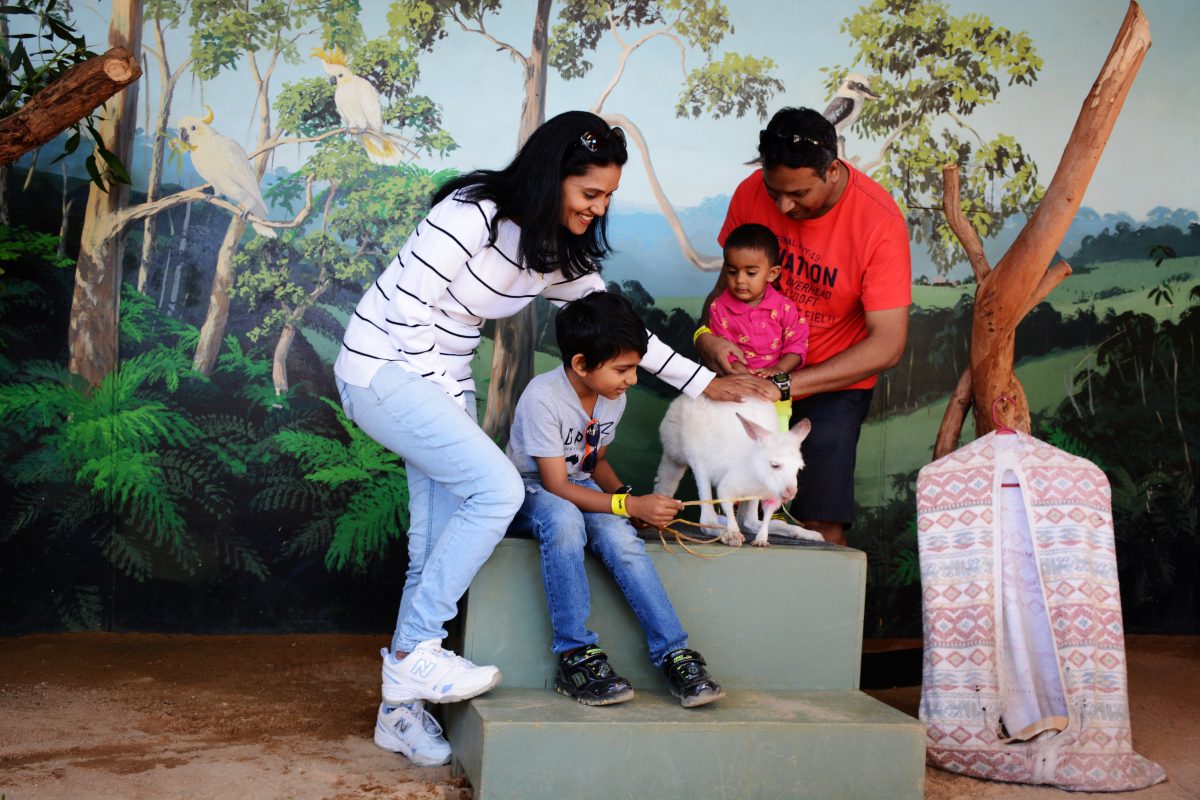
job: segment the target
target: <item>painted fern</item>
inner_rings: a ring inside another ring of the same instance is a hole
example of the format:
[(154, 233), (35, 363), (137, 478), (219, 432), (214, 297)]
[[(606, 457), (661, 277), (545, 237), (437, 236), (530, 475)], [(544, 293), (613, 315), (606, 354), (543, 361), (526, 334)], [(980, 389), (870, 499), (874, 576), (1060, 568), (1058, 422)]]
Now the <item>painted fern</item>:
[(402, 537), (407, 521), (407, 486), (402, 459), (372, 439), (346, 418), (340, 406), (332, 401), (323, 400), (333, 410), (347, 440), (310, 432), (287, 430), (277, 433), (274, 438), (282, 451), (295, 457), (304, 472), (304, 479), (334, 491), (333, 500), (303, 532), (293, 550), (305, 550), (317, 536), (329, 535), (325, 558), (326, 568), (341, 571), (350, 565), (361, 570), (372, 558), (384, 555), (393, 540)]

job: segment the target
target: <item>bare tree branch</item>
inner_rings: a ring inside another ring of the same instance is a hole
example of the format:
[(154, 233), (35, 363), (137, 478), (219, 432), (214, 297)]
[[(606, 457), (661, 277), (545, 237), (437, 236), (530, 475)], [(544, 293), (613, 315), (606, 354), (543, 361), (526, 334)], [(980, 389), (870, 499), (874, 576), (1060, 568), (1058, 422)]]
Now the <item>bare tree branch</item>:
[(615, 89), (622, 77), (628, 60), (633, 52), (652, 39), (661, 36), (667, 37), (674, 41), (680, 50), (680, 63), (682, 75), (686, 78), (686, 50), (681, 39), (675, 34), (670, 31), (675, 23), (658, 30), (649, 32), (642, 36), (631, 45), (627, 45), (619, 34), (611, 9), (607, 13), (610, 31), (621, 50), (621, 55), (613, 76), (608, 84), (600, 94), (592, 109), (593, 113), (599, 114), (611, 92)]
[[(111, 216), (106, 232), (107, 236), (115, 235), (133, 222), (140, 220), (182, 204), (199, 201), (207, 202), (230, 211), (236, 215), (241, 215), (244, 211), (239, 207), (205, 192), (212, 184), (203, 184), (167, 196), (151, 203), (145, 203), (124, 208), (118, 213)], [(272, 141), (249, 156), (248, 160), (286, 144), (316, 142), (339, 134), (358, 133), (359, 129), (339, 128), (311, 137), (294, 137)], [(290, 222), (283, 222), (261, 219), (253, 215), (247, 215), (246, 220), (274, 228), (297, 228), (311, 209), (312, 197), (312, 185), (316, 177), (310, 174), (306, 181), (307, 196), (305, 209)]]
[(724, 260), (719, 256), (709, 256), (699, 253), (690, 242), (672, 205), (666, 196), (658, 180), (650, 158), (648, 146), (640, 130), (633, 122), (623, 115), (617, 114), (605, 114), (601, 117), (610, 125), (620, 125), (638, 148), (641, 154), (645, 170), (653, 192), (663, 214), (675, 234), (678, 244), (687, 260), (699, 269), (710, 272), (720, 269)]
[(493, 44), (499, 49), (508, 51), (510, 56), (527, 68), (529, 64), (528, 57), (514, 46), (496, 38), (486, 31), (482, 15), (474, 18), (479, 28), (471, 28), (459, 16), (456, 10), (451, 10), (450, 15), (463, 31), (480, 35)]
[[(858, 168), (865, 173), (870, 173), (884, 162), (887, 152), (903, 133), (910, 123), (904, 120), (884, 141), (875, 160), (864, 165)], [(857, 158), (851, 160), (857, 164)]]

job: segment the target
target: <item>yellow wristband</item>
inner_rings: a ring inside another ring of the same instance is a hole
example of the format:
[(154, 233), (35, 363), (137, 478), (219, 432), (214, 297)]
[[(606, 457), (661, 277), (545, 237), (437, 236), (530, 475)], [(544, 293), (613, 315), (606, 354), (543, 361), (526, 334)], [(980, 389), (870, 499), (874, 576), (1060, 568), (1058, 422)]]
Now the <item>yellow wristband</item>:
[(611, 510), (613, 514), (626, 517), (630, 516), (626, 506), (628, 494), (613, 494), (611, 500)]
[(695, 345), (701, 335), (708, 334), (713, 334), (712, 330), (707, 326), (703, 325), (696, 329), (693, 335), (693, 344)]

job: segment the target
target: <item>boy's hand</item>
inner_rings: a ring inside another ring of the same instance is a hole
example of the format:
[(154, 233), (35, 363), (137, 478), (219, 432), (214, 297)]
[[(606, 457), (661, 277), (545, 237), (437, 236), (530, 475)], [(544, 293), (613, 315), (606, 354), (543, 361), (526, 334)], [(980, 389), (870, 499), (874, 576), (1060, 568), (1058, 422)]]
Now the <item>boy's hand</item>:
[(657, 494), (640, 496), (629, 496), (626, 500), (626, 506), (630, 516), (643, 520), (656, 528), (664, 527), (674, 519), (683, 506), (682, 502), (671, 497)]
[(764, 369), (753, 370), (753, 374), (758, 377), (769, 379), (779, 372), (778, 370), (770, 368), (764, 368)]

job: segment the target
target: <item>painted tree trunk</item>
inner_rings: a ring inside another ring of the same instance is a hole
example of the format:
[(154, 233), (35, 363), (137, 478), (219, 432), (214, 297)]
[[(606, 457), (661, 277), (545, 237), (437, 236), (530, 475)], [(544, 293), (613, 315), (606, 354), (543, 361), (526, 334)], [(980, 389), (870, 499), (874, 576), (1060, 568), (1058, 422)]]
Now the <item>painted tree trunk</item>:
[[(517, 400), (533, 375), (533, 368), (536, 322), (534, 304), (530, 304), (515, 316), (496, 321), (492, 364), (483, 429), (490, 437), (503, 443), (507, 441)], [(519, 131), (518, 147), (522, 146), (532, 133), (545, 120), (545, 102), (548, 22), (551, 0), (538, 0), (530, 54), (525, 63), (525, 95)]]
[(56, 254), (60, 257), (65, 256), (67, 239), (69, 227), (69, 215), (73, 200), (68, 199), (66, 169), (64, 161), (64, 168), (61, 210), (61, 217), (58, 243), (56, 247)]
[(8, 197), (8, 184), (10, 172), (10, 168), (6, 165), (0, 166), (0, 225), (10, 225), (10, 217)]
[(32, 178), (35, 171), (40, 154), (40, 147), (36, 147), (32, 151), (29, 168), (28, 167), (22, 189), (23, 192), (28, 191), (32, 183)]
[[(125, 236), (111, 233), (110, 218), (127, 203), (127, 186), (113, 183), (106, 194), (94, 185), (90, 188), (84, 220), (77, 266), (68, 340), (70, 371), (82, 377), (90, 386), (97, 386), (116, 366), (118, 351), (118, 328), (122, 254)], [(125, 164), (130, 163), (136, 119), (138, 85), (135, 81), (108, 102), (98, 129), (108, 148)], [(142, 3), (137, 0), (113, 0), (109, 35), (109, 47), (121, 47), (131, 53), (141, 52)]]
[(239, 216), (234, 216), (231, 220), (219, 251), (215, 270), (210, 289), (210, 297), (205, 319), (202, 325), (193, 361), (193, 369), (205, 375), (211, 375), (218, 357), (227, 321), (230, 302), (230, 290), (234, 280), (233, 258), (247, 223)]
[[(172, 75), (166, 61), (166, 49), (160, 21), (156, 20), (154, 30), (158, 51), (162, 58), (159, 62), (159, 80), (161, 86), (158, 111), (153, 129), (153, 140), (146, 198), (146, 202), (153, 202), (159, 195), (167, 135), (167, 130), (174, 89), (179, 74)], [(137, 290), (145, 292), (149, 277), (150, 264), (156, 247), (157, 233), (157, 215), (146, 218), (144, 222), (142, 251), (138, 269)]]
[[(219, 353), (228, 319), (230, 292), (233, 282), (233, 258), (247, 223), (241, 216), (234, 216), (218, 254), (218, 258), (210, 291), (210, 300), (193, 361), (193, 368), (205, 375), (211, 375)], [(266, 170), (270, 153), (264, 147), (270, 139), (270, 111), (268, 99), (269, 71), (266, 76), (260, 75), (254, 53), (249, 53), (249, 61), (257, 92), (257, 102), (259, 118), (259, 140), (256, 149), (262, 151), (253, 161), (257, 181), (261, 183)]]
[(282, 396), (288, 392), (289, 386), (286, 362), (291, 347), (294, 341), (297, 329), (294, 324), (289, 323), (284, 325), (276, 344), (273, 356), (272, 377), (276, 396)]

